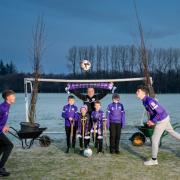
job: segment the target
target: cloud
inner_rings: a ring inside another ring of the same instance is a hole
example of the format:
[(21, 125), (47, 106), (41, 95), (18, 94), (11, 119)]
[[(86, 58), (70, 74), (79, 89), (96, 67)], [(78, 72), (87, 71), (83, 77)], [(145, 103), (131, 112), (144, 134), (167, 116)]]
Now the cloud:
[(146, 33), (147, 38), (154, 39), (160, 39), (165, 38), (171, 36), (175, 36), (180, 34), (180, 31), (178, 31), (175, 29), (153, 29), (155, 30), (150, 30), (150, 31)]
[[(46, 11), (56, 12), (56, 14), (65, 18), (76, 18), (80, 19), (84, 21), (91, 21), (101, 23), (125, 23), (129, 21), (131, 21), (131, 6), (129, 6), (129, 11), (125, 10), (128, 6), (125, 0), (125, 2), (124, 2), (116, 0), (112, 1), (104, 0), (90, 0), (92, 1), (86, 0), (78, 0), (80, 1), (74, 0), (63, 0), (65, 1), (59, 0), (52, 0), (54, 1), (46, 0), (41, 0), (37, 1), (35, 0), (31, 0), (31, 3), (34, 3), (34, 5), (44, 7)], [(131, 2), (132, 1), (127, 1), (127, 2)]]

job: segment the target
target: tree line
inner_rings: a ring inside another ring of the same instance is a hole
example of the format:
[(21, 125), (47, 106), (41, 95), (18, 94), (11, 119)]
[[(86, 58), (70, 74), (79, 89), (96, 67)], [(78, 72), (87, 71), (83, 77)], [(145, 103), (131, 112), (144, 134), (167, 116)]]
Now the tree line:
[[(133, 45), (121, 46), (122, 45), (106, 46), (99, 46), (99, 45), (95, 47), (91, 46), (85, 47), (79, 47), (75, 46), (71, 47), (67, 53), (66, 59), (69, 70), (68, 74), (41, 74), (42, 78), (84, 79), (103, 79), (138, 77), (143, 77), (143, 72), (142, 65), (140, 61), (140, 55), (141, 57), (140, 49)], [(148, 66), (150, 71), (150, 75), (152, 76), (154, 83), (155, 93), (180, 93), (180, 49), (176, 48), (169, 48), (165, 49), (161, 48), (154, 48), (152, 49), (148, 49)], [(16, 65), (12, 63), (14, 62), (4, 63), (2, 59), (0, 62), (0, 91), (3, 91), (5, 89), (10, 88), (18, 92), (24, 92), (24, 78), (31, 77), (33, 75), (29, 73), (21, 73), (17, 71)], [(66, 85), (65, 83), (40, 83), (40, 92), (65, 92), (64, 89)], [(114, 84), (118, 87), (117, 91), (121, 93), (134, 93), (135, 89), (138, 84), (143, 82), (135, 82), (127, 83), (118, 83)], [(80, 67), (80, 61), (83, 59), (87, 59), (91, 61), (92, 66), (89, 72), (85, 73)]]
[[(121, 46), (122, 45), (116, 46), (117, 45), (109, 46), (99, 46), (99, 45), (95, 47), (91, 46), (85, 47), (78, 47), (74, 46), (69, 49), (67, 57), (67, 65), (70, 71), (74, 75), (81, 73), (82, 71), (79, 64), (82, 59), (86, 59), (90, 60), (92, 68), (91, 67), (91, 72), (98, 72), (105, 71), (106, 73), (121, 72), (141, 73), (142, 71), (141, 56), (140, 49), (133, 45)], [(180, 49), (176, 48), (168, 48), (166, 49), (160, 48), (147, 49), (148, 59), (148, 63), (149, 71), (152, 73), (160, 72), (164, 73), (168, 73), (169, 71), (173, 71), (178, 72), (180, 69)]]
[[(79, 64), (82, 59), (86, 59), (90, 60), (92, 67), (89, 74), (96, 74), (95, 78), (103, 76), (103, 78), (122, 77), (134, 77), (143, 76), (143, 69), (141, 61), (141, 49), (134, 45), (130, 45), (124, 46), (120, 45), (106, 46), (99, 46), (99, 45), (95, 47), (91, 46), (86, 47), (80, 47), (74, 46), (69, 49), (67, 57), (67, 66), (69, 70), (74, 77), (82, 74), (82, 70)], [(154, 81), (154, 86), (157, 93), (176, 93), (180, 92), (180, 48), (166, 48), (168, 49), (160, 48), (150, 48), (152, 49), (147, 49), (148, 65), (149, 70), (152, 77)], [(125, 92), (129, 92), (126, 86), (123, 88)], [(133, 83), (131, 83), (133, 88)]]
[[(165, 73), (152, 73), (151, 75), (154, 81), (153, 85), (156, 93), (180, 93), (180, 74), (175, 73), (175, 71), (171, 71), (173, 72)], [(119, 72), (109, 73), (108, 74), (103, 71), (100, 72), (90, 73), (90, 72), (86, 74), (78, 74), (74, 76), (73, 74), (41, 74), (42, 79), (43, 78), (62, 79), (97, 79), (97, 77), (100, 79), (124, 78), (135, 77), (142, 77), (142, 74), (126, 72), (122, 73)], [(17, 92), (24, 92), (24, 78), (32, 77), (32, 74), (28, 73), (15, 73), (17, 74), (0, 75), (0, 92), (1, 92), (6, 89), (12, 89)], [(66, 83), (48, 83), (42, 82), (44, 83), (40, 83), (40, 85), (39, 92), (46, 93), (60, 93), (65, 92)], [(117, 91), (115, 92), (124, 93), (133, 93), (136, 91), (136, 87), (143, 82), (139, 81), (137, 82), (127, 82), (115, 83), (116, 88), (117, 86)]]
[(17, 73), (16, 67), (12, 61), (9, 63), (4, 63), (3, 60), (0, 60), (0, 75), (4, 75)]

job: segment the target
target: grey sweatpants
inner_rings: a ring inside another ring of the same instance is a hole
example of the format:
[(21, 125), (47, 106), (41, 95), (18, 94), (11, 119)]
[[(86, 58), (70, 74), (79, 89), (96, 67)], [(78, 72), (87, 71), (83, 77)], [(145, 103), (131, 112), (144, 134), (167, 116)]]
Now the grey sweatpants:
[(174, 130), (170, 122), (170, 118), (168, 115), (168, 117), (161, 121), (157, 122), (157, 124), (155, 126), (154, 131), (152, 137), (152, 158), (157, 158), (158, 151), (160, 139), (164, 131), (166, 131), (172, 136), (179, 140), (180, 140), (180, 134), (174, 131)]

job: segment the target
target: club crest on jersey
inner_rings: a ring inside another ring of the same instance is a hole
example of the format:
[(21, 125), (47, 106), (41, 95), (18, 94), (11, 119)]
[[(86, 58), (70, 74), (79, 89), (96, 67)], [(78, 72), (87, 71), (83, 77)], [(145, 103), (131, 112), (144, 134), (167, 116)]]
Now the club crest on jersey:
[(95, 98), (92, 98), (93, 103), (95, 100)]

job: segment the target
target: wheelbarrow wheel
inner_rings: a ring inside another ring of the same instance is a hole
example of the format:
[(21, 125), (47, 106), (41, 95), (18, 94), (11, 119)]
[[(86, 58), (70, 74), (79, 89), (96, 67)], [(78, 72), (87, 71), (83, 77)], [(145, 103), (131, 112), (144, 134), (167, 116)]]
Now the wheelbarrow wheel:
[(136, 134), (135, 132), (129, 140), (132, 142), (132, 145), (137, 146), (141, 146), (145, 143), (146, 139), (145, 135), (144, 134), (140, 132), (136, 132)]
[(39, 143), (41, 147), (47, 147), (51, 144), (51, 140), (49, 136), (45, 135), (44, 135), (40, 137), (39, 138)]

